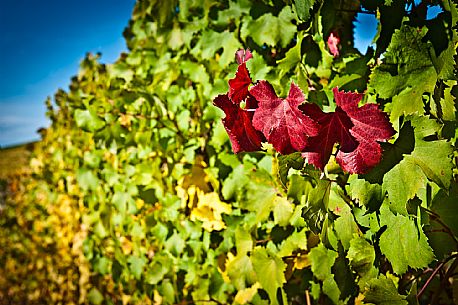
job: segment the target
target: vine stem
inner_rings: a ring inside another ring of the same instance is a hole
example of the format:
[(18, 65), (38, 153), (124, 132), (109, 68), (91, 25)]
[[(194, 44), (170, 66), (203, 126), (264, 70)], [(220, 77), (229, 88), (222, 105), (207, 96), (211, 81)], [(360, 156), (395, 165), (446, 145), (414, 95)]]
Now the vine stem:
[(267, 242), (272, 241), (272, 238), (269, 238), (261, 240), (257, 240), (254, 242), (258, 245), (259, 244), (269, 243)]
[[(453, 272), (456, 267), (456, 264), (458, 264), (458, 260), (455, 258), (458, 258), (458, 254), (454, 254), (449, 257), (442, 262), (434, 269), (432, 273), (428, 279), (417, 294), (417, 299), (419, 299), (429, 285), (432, 280), (435, 276), (445, 264), (449, 261), (453, 259), (455, 259), (454, 263), (452, 265), (446, 273)], [(453, 270), (452, 268), (453, 266)]]
[(430, 215), (431, 219), (435, 221), (441, 225), (445, 230), (445, 233), (449, 234), (452, 239), (454, 240), (455, 244), (455, 245), (458, 249), (458, 241), (457, 237), (453, 234), (452, 230), (440, 219), (440, 215), (439, 215), (433, 211), (427, 208), (422, 207), (423, 210), (429, 215)]
[(458, 260), (456, 257), (458, 257), (458, 254), (455, 254), (455, 260), (454, 261), (441, 280), (440, 284), (433, 298), (431, 303), (432, 305), (437, 304), (443, 289), (446, 283), (450, 277), (454, 272), (454, 271), (458, 265)]
[(432, 273), (426, 282), (422, 287), (420, 291), (417, 294), (417, 299), (419, 299), (429, 285), (432, 280), (440, 269), (441, 269), (444, 264), (444, 262), (441, 262), (433, 271)]

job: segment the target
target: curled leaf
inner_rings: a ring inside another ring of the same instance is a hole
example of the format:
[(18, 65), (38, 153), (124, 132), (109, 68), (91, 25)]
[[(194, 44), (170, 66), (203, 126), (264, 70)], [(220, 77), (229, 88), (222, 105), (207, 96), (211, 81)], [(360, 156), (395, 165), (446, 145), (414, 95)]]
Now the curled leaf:
[(248, 49), (241, 49), (237, 51), (235, 55), (237, 63), (240, 65), (246, 62), (253, 57), (251, 51)]
[(248, 94), (248, 88), (252, 81), (248, 71), (246, 67), (246, 63), (244, 62), (238, 66), (235, 78), (229, 80), (229, 91), (228, 96), (234, 103), (238, 104), (242, 101), (247, 98)]
[[(260, 150), (262, 141), (264, 141), (263, 135), (253, 127), (252, 123), (253, 115), (253, 111), (249, 111), (242, 109), (236, 104), (235, 104), (229, 99), (228, 95), (219, 95), (214, 99), (213, 104), (225, 112), (226, 116), (222, 121), (230, 139), (234, 153), (254, 151)], [(256, 101), (251, 101), (247, 101), (247, 105), (255, 105)]]
[(331, 53), (334, 57), (338, 57), (340, 54), (338, 46), (340, 42), (340, 38), (336, 35), (333, 33), (331, 33), (327, 40), (327, 44), (329, 49)]

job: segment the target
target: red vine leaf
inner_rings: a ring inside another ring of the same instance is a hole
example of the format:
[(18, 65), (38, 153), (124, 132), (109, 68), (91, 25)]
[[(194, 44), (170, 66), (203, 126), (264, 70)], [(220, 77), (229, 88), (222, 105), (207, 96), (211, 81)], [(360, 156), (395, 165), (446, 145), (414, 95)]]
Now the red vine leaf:
[[(256, 151), (260, 150), (261, 146), (261, 142), (265, 140), (262, 134), (254, 128), (252, 124), (253, 112), (241, 109), (238, 105), (233, 103), (226, 94), (217, 96), (213, 101), (214, 105), (223, 110), (226, 115), (222, 121), (230, 139), (234, 153)], [(247, 104), (255, 105), (255, 101), (252, 101)]]
[(340, 42), (340, 38), (336, 35), (333, 34), (335, 33), (331, 33), (327, 40), (327, 44), (329, 49), (331, 53), (334, 57), (338, 57), (340, 53), (339, 54), (339, 50), (338, 46)]
[(302, 155), (307, 159), (307, 162), (322, 170), (323, 170), (331, 155), (335, 143), (340, 143), (342, 150), (349, 152), (353, 151), (357, 147), (358, 143), (354, 137), (350, 134), (350, 130), (353, 126), (351, 120), (343, 110), (338, 107), (334, 113), (325, 113), (315, 104), (304, 104), (300, 107), (305, 113), (319, 123), (320, 127), (318, 135), (310, 139), (305, 151)]
[(310, 139), (309, 144), (305, 149), (303, 155), (309, 163), (322, 170), (328, 161), (335, 143), (339, 143), (340, 147), (336, 159), (342, 169), (350, 173), (356, 173), (360, 174), (365, 173), (380, 162), (382, 155), (382, 150), (378, 141), (385, 141), (394, 135), (395, 132), (386, 114), (379, 110), (377, 105), (373, 104), (368, 104), (358, 107), (358, 103), (362, 98), (363, 94), (339, 91), (335, 87), (333, 91), (337, 107), (335, 112), (331, 113), (324, 113), (317, 105), (305, 104), (300, 107), (304, 112), (319, 123), (321, 127), (318, 135)]
[(337, 156), (337, 161), (344, 170), (351, 173), (364, 173), (380, 162), (382, 155), (382, 150), (377, 141), (384, 142), (393, 136), (395, 132), (386, 114), (378, 109), (377, 104), (366, 104), (358, 108), (358, 103), (362, 98), (362, 94), (346, 93), (342, 91), (338, 91), (338, 88), (334, 88), (333, 91), (336, 103), (339, 106), (348, 114), (354, 126), (350, 131), (359, 143), (357, 149), (351, 152), (340, 151)]
[(370, 169), (378, 164), (381, 160), (382, 154), (382, 150), (380, 144), (375, 141), (370, 141), (364, 138), (359, 140), (359, 144), (356, 149), (350, 152), (343, 152), (341, 149), (338, 153), (336, 159), (339, 164), (344, 171), (351, 173), (362, 174), (367, 173)]
[(229, 91), (228, 96), (233, 102), (238, 104), (245, 99), (248, 95), (248, 88), (252, 81), (248, 71), (246, 67), (246, 63), (244, 62), (239, 65), (236, 74), (235, 78), (229, 80)]
[(370, 139), (374, 141), (385, 141), (394, 135), (395, 132), (386, 114), (378, 109), (377, 104), (366, 104), (361, 107), (357, 107), (360, 100), (361, 101), (363, 94), (339, 91), (338, 88), (334, 88), (333, 91), (337, 106), (343, 109), (350, 117), (354, 125), (351, 131), (352, 135), (358, 138)]
[(308, 137), (318, 134), (318, 124), (308, 116), (301, 112), (298, 106), (305, 101), (304, 96), (300, 88), (292, 82), (287, 99), (282, 99), (277, 96), (272, 85), (265, 81), (261, 81), (250, 89), (250, 93), (258, 102), (259, 109), (257, 108), (253, 118), (253, 126), (264, 134), (268, 141), (276, 150), (282, 154), (288, 154), (296, 151), (300, 151), (307, 145)]
[(253, 57), (251, 52), (249, 49), (243, 50), (245, 49), (241, 49), (237, 51), (235, 55), (236, 59), (236, 60), (239, 65), (246, 62)]

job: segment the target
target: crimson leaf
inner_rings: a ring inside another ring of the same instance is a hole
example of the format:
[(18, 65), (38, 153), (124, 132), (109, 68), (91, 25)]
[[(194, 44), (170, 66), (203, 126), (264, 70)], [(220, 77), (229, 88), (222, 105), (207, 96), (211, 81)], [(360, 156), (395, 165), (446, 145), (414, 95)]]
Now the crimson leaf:
[(307, 160), (311, 164), (322, 170), (328, 161), (335, 143), (339, 143), (340, 147), (336, 159), (342, 169), (350, 173), (356, 173), (361, 174), (365, 173), (380, 162), (382, 155), (382, 150), (378, 141), (387, 141), (395, 132), (386, 114), (379, 110), (377, 105), (373, 104), (368, 104), (358, 107), (358, 103), (362, 98), (362, 94), (339, 91), (335, 87), (333, 91), (337, 107), (335, 112), (331, 113), (323, 113), (319, 107), (315, 105), (307, 104), (302, 105), (301, 108), (304, 112), (319, 123), (321, 128), (318, 135), (310, 139), (309, 143), (305, 149), (303, 155)]
[(334, 113), (325, 113), (315, 104), (304, 104), (300, 107), (305, 113), (319, 123), (320, 127), (318, 135), (310, 139), (303, 155), (307, 160), (307, 162), (322, 170), (323, 170), (329, 159), (332, 152), (333, 147), (335, 143), (341, 143), (341, 149), (350, 152), (354, 150), (357, 147), (358, 143), (354, 137), (350, 134), (350, 130), (353, 126), (351, 120), (343, 110), (338, 107)]
[(233, 102), (238, 104), (248, 96), (248, 88), (252, 81), (248, 71), (246, 67), (246, 63), (244, 62), (239, 65), (236, 74), (235, 78), (229, 80), (229, 91), (228, 96)]
[(339, 50), (338, 46), (340, 42), (340, 38), (336, 35), (333, 33), (331, 33), (327, 40), (327, 44), (329, 49), (331, 53), (334, 57), (338, 57), (340, 53), (339, 54)]
[[(226, 115), (222, 121), (230, 139), (234, 153), (238, 153), (244, 151), (256, 151), (261, 149), (261, 142), (265, 140), (263, 136), (259, 131), (255, 130), (252, 124), (253, 112), (241, 109), (238, 105), (233, 103), (229, 98), (227, 94), (223, 95), (219, 95), (213, 100), (214, 105), (218, 107), (224, 111)], [(251, 104), (255, 104), (255, 100), (249, 103)]]
[(247, 61), (253, 57), (251, 52), (249, 49), (243, 50), (245, 49), (241, 49), (237, 51), (235, 56), (236, 58), (236, 60), (239, 65), (246, 62)]
[(287, 99), (282, 99), (277, 96), (271, 84), (266, 81), (261, 81), (251, 88), (250, 93), (258, 102), (259, 109), (257, 108), (253, 118), (253, 126), (264, 134), (268, 141), (276, 150), (282, 154), (288, 154), (296, 151), (300, 151), (307, 145), (308, 137), (318, 134), (318, 124), (308, 116), (301, 112), (298, 106), (304, 102), (304, 96), (300, 88), (292, 82)]

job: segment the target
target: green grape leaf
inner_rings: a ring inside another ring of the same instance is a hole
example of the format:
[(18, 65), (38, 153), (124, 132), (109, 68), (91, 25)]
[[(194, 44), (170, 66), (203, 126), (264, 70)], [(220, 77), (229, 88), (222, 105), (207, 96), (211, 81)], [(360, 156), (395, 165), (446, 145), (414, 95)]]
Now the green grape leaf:
[(451, 13), (452, 21), (450, 25), (450, 27), (454, 27), (458, 22), (458, 5), (452, 1), (450, 0), (443, 0), (442, 3), (444, 7), (445, 11), (447, 11)]
[(339, 300), (341, 293), (341, 292), (337, 283), (334, 279), (333, 277), (328, 277), (323, 281), (323, 285), (322, 290), (323, 288), (323, 293), (327, 295), (334, 303), (335, 304), (339, 304)]
[(454, 57), (457, 53), (456, 49), (456, 45), (455, 45), (458, 40), (458, 38), (455, 38), (454, 41), (449, 41), (447, 48), (438, 55), (434, 60), (435, 67), (439, 78), (445, 80), (456, 79), (455, 70), (455, 62)]
[(129, 264), (129, 268), (131, 272), (135, 279), (139, 280), (141, 278), (143, 271), (144, 268), (146, 264), (146, 258), (142, 257), (135, 256), (131, 255), (127, 260), (127, 261)]
[(311, 269), (315, 277), (323, 281), (329, 277), (332, 277), (331, 269), (338, 255), (335, 251), (327, 249), (321, 242), (317, 247), (312, 248), (310, 251), (309, 256), (311, 263)]
[(256, 282), (256, 275), (255, 271), (253, 267), (252, 260), (245, 254), (232, 257), (231, 253), (225, 265), (227, 275), (231, 281), (234, 286), (239, 290), (244, 289), (252, 285)]
[(184, 240), (183, 238), (178, 232), (174, 232), (174, 233), (165, 243), (165, 248), (176, 257), (179, 257), (180, 255), (183, 251), (186, 245)]
[(269, 174), (260, 170), (250, 173), (247, 179), (250, 179), (250, 183), (248, 183), (243, 187), (243, 191), (240, 202), (240, 207), (256, 214), (255, 222), (263, 221), (267, 219), (274, 206), (275, 201), (278, 193)]
[(449, 142), (445, 140), (427, 141), (423, 139), (429, 136), (433, 136), (440, 131), (441, 125), (435, 121), (422, 116), (412, 118), (411, 121), (415, 131), (415, 146), (413, 151), (411, 154), (416, 163), (420, 166), (428, 178), (440, 186), (448, 189), (452, 176), (452, 163), (450, 155), (452, 154), (452, 148)]
[[(313, 185), (311, 181), (305, 177), (302, 176), (297, 174), (292, 174), (289, 178), (288, 190), (287, 194), (288, 198), (292, 199), (294, 203), (299, 204), (301, 203), (302, 196), (310, 192), (310, 191), (313, 187)], [(303, 157), (302, 160), (304, 160)]]
[(426, 117), (412, 117), (410, 121), (415, 133), (415, 143), (413, 151), (409, 154), (405, 155), (403, 159), (388, 172), (384, 175), (382, 187), (384, 191), (387, 191), (388, 197), (393, 205), (392, 208), (397, 212), (407, 216), (407, 211), (405, 206), (408, 200), (413, 198), (418, 192), (422, 188), (426, 186), (427, 178), (442, 187), (449, 188), (452, 175), (452, 162), (450, 157), (452, 150), (450, 143), (445, 140), (425, 141), (425, 137), (432, 136), (440, 130), (440, 125), (436, 122)]
[(347, 257), (348, 258), (350, 267), (361, 277), (367, 274), (374, 266), (375, 256), (376, 256), (374, 247), (363, 237), (356, 237), (350, 241), (350, 246), (348, 250)]
[(395, 31), (381, 65), (375, 68), (370, 76), (369, 88), (373, 88), (379, 97), (386, 99), (393, 96), (391, 116), (391, 120), (396, 120), (399, 116), (416, 113), (423, 114), (423, 105), (422, 96), (424, 92), (429, 93), (433, 92), (437, 78), (437, 74), (429, 54), (429, 47), (422, 40), (426, 33), (425, 29), (421, 31), (417, 31), (417, 29), (404, 24), (400, 29)]
[(282, 242), (279, 247), (279, 251), (277, 254), (278, 256), (283, 257), (288, 256), (293, 254), (293, 252), (299, 249), (302, 250), (306, 250), (307, 248), (307, 238), (306, 233), (307, 229), (305, 228), (300, 231), (296, 231), (289, 236), (285, 239)]
[(397, 290), (395, 285), (391, 279), (381, 275), (380, 277), (370, 280), (366, 289), (364, 293), (364, 302), (369, 304), (380, 305), (408, 305), (408, 303), (405, 296), (399, 294)]
[(230, 1), (229, 4), (229, 8), (228, 8), (224, 10), (219, 10), (218, 13), (218, 17), (216, 21), (215, 22), (218, 26), (222, 26), (224, 27), (228, 25), (231, 21), (235, 21), (238, 24), (240, 21), (242, 14), (247, 13), (249, 13), (250, 3), (247, 1)]
[(167, 280), (162, 281), (160, 286), (158, 290), (160, 294), (165, 300), (166, 303), (171, 304), (175, 303), (175, 290), (172, 284), (169, 279), (165, 279)]
[(92, 171), (88, 169), (84, 168), (79, 168), (76, 175), (77, 181), (80, 187), (84, 190), (96, 190), (98, 185), (99, 185), (99, 180), (96, 174)]
[(247, 164), (239, 165), (238, 160), (229, 160), (229, 158), (225, 158), (221, 161), (227, 160), (225, 164), (229, 165), (236, 166), (229, 176), (224, 180), (222, 190), (222, 195), (225, 200), (229, 200), (236, 196), (241, 188), (245, 186), (250, 180), (248, 175), (249, 171), (252, 167), (249, 167)]
[(301, 47), (302, 39), (298, 39), (298, 40), (295, 46), (289, 49), (286, 53), (284, 58), (280, 60), (277, 61), (277, 68), (279, 71), (279, 78), (282, 78), (287, 74), (293, 71), (297, 68), (301, 61)]
[(357, 203), (367, 207), (367, 208), (372, 209), (380, 205), (383, 200), (382, 189), (379, 184), (372, 184), (364, 179), (360, 179), (357, 175), (351, 175), (348, 180), (348, 184), (346, 187), (347, 191), (353, 200)]
[(432, 107), (431, 111), (436, 117), (441, 118), (448, 121), (454, 121), (456, 118), (456, 98), (453, 96), (452, 91), (453, 87), (457, 85), (457, 81), (447, 81), (444, 85), (445, 87), (443, 93), (443, 97), (438, 97), (439, 101), (435, 99), (435, 103), (432, 103)]
[(261, 46), (265, 44), (272, 47), (276, 47), (279, 43), (282, 47), (286, 47), (294, 36), (296, 32), (296, 27), (292, 22), (295, 18), (290, 6), (285, 6), (280, 12), (278, 16), (274, 16), (270, 13), (265, 14), (255, 20), (252, 20), (242, 27), (242, 38), (246, 40), (247, 37), (251, 37), (254, 41), (256, 43)]
[(403, 160), (386, 174), (383, 179), (383, 190), (388, 193), (388, 197), (390, 201), (392, 210), (403, 215), (407, 215), (406, 205), (408, 200), (413, 198), (421, 188), (426, 186), (426, 176), (418, 165), (407, 155)]
[(310, 294), (313, 298), (313, 299), (318, 300), (320, 296), (321, 291), (321, 287), (319, 283), (314, 283), (316, 282), (311, 281), (310, 284), (311, 285)]
[[(277, 255), (270, 253), (267, 249), (260, 247), (256, 247), (253, 251), (251, 258), (252, 264), (262, 288), (268, 293), (270, 300), (270, 304), (279, 304), (277, 300), (277, 289), (280, 288), (283, 292), (282, 286), (286, 281), (284, 273), (286, 269), (286, 264)], [(287, 303), (285, 294), (282, 292), (283, 299), (283, 303), (286, 304)]]
[(381, 251), (391, 263), (394, 272), (399, 275), (405, 274), (409, 267), (416, 269), (427, 267), (430, 262), (435, 258), (432, 250), (422, 229), (417, 227), (414, 221), (407, 216), (393, 214), (386, 205), (382, 205), (380, 218), (381, 226), (387, 225), (387, 229), (381, 234), (379, 243)]
[(110, 78), (114, 79), (116, 78), (123, 79), (126, 83), (130, 83), (132, 80), (134, 76), (134, 72), (127, 63), (123, 62), (117, 62), (119, 63), (112, 64), (107, 66), (107, 70), (109, 71)]
[(294, 205), (290, 202), (289, 202), (287, 198), (283, 197), (276, 197), (274, 202), (273, 213), (274, 219), (274, 223), (281, 226), (287, 226), (292, 215), (294, 210)]
[(329, 199), (329, 210), (339, 217), (334, 221), (334, 227), (336, 234), (338, 238), (341, 242), (344, 249), (348, 250), (349, 246), (354, 234), (358, 234), (359, 232), (358, 226), (355, 221), (351, 209), (339, 194), (337, 187), (332, 187)]
[(171, 31), (170, 30), (168, 41), (168, 45), (172, 50), (176, 50), (183, 46), (183, 45), (185, 42), (184, 38), (184, 34), (182, 30), (178, 27), (176, 26), (175, 25)]
[(250, 233), (242, 228), (241, 227), (237, 227), (235, 233), (236, 247), (237, 251), (237, 255), (246, 255), (246, 253), (252, 250), (253, 246), (253, 240)]
[(253, 54), (253, 58), (246, 62), (246, 66), (250, 73), (251, 77), (253, 81), (261, 80), (266, 78), (268, 74), (272, 69), (272, 67), (268, 65), (267, 64), (262, 55), (258, 54), (257, 52), (253, 51), (252, 54)]
[(182, 71), (185, 75), (188, 75), (191, 80), (195, 82), (204, 84), (208, 84), (210, 80), (210, 78), (204, 66), (201, 64), (189, 61), (184, 61), (180, 63), (180, 67)]
[(306, 20), (307, 22), (310, 17), (310, 11), (314, 4), (315, 4), (315, 0), (295, 0), (294, 2), (296, 9), (297, 15), (299, 19), (305, 22)]
[(156, 259), (156, 261), (151, 265), (146, 267), (145, 282), (151, 285), (154, 285), (160, 282), (163, 278), (169, 271), (168, 265), (164, 263), (170, 263), (169, 261), (165, 260), (160, 260)]
[[(327, 211), (328, 213), (329, 198), (331, 186), (331, 182), (325, 179), (321, 179), (315, 176), (314, 179), (310, 177), (310, 181), (314, 187), (309, 190), (306, 195), (306, 200), (307, 204), (303, 211), (303, 217), (310, 228), (314, 233), (318, 234), (322, 230), (322, 226), (326, 216)], [(313, 172), (314, 175), (319, 174)]]
[(105, 126), (105, 121), (104, 121), (97, 116), (97, 115), (92, 109), (86, 110), (77, 109), (75, 112), (75, 119), (77, 126), (88, 132), (93, 132), (100, 129)]
[[(223, 48), (223, 52), (219, 58), (219, 63), (221, 67), (225, 67), (231, 63), (234, 59), (234, 55), (236, 51), (240, 48), (240, 43), (233, 33), (226, 31), (220, 33), (212, 30), (208, 30), (203, 32), (200, 39), (193, 49), (191, 50), (191, 54), (197, 57), (200, 55), (202, 59), (209, 59), (215, 57), (216, 52), (221, 48)], [(220, 42), (224, 42), (223, 44)]]
[(93, 265), (94, 271), (99, 273), (103, 275), (108, 274), (110, 271), (110, 260), (106, 257), (100, 257), (95, 260)]
[(89, 303), (96, 305), (102, 304), (104, 297), (103, 296), (97, 288), (93, 287), (92, 287), (87, 296)]
[(452, 176), (452, 162), (450, 157), (452, 150), (450, 143), (445, 140), (429, 141), (425, 141), (417, 139), (414, 151), (412, 152), (411, 156), (405, 156), (411, 158), (419, 166), (429, 179), (441, 186), (447, 188), (449, 187)]
[(278, 174), (283, 185), (286, 185), (287, 181), (288, 173), (291, 168), (298, 170), (302, 169), (305, 161), (300, 152), (293, 152), (295, 153), (284, 155), (282, 155), (278, 156), (278, 163), (279, 169)]
[(312, 248), (309, 253), (309, 258), (311, 262), (311, 269), (315, 277), (322, 281), (323, 281), (323, 292), (328, 296), (329, 296), (334, 303), (337, 304), (340, 296), (340, 291), (338, 286), (335, 280), (331, 269), (335, 262), (338, 255), (335, 251), (327, 249), (321, 242), (317, 247)]

